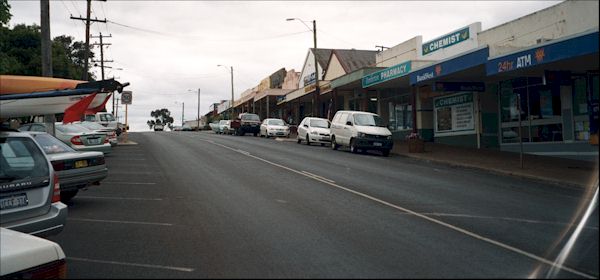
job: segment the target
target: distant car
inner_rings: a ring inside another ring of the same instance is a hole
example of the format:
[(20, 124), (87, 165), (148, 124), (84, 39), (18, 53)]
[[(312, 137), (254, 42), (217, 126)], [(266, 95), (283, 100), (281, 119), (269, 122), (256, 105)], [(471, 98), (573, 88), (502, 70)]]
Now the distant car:
[(228, 122), (228, 120), (220, 120), (218, 124), (218, 132), (216, 133), (221, 134), (225, 133), (224, 132), (224, 129), (226, 125)]
[(231, 126), (231, 120), (227, 120), (223, 128), (223, 134), (232, 135), (235, 133), (235, 128), (234, 130)]
[(0, 279), (66, 279), (67, 268), (64, 251), (57, 243), (38, 237), (4, 228), (0, 228), (0, 258)]
[(171, 130), (176, 131), (182, 131), (182, 127), (180, 126), (173, 126), (173, 129)]
[(76, 151), (48, 133), (42, 132), (28, 132), (40, 146), (50, 161), (59, 178), (61, 202), (67, 202), (75, 196), (79, 190), (87, 187), (91, 185), (97, 184), (108, 176), (108, 170), (105, 164), (105, 159), (102, 152), (80, 152)]
[(190, 125), (186, 124), (185, 123), (182, 127), (182, 131), (192, 131), (192, 127)]
[(104, 112), (99, 112), (93, 115), (85, 115), (84, 117), (85, 121), (97, 122), (98, 123), (105, 127), (113, 129), (118, 134), (116, 135), (120, 135), (122, 131), (122, 128), (120, 128), (118, 123), (112, 113)]
[(164, 126), (161, 124), (155, 124), (154, 127), (154, 131), (162, 131), (164, 130)]
[[(55, 125), (55, 137), (68, 145), (78, 151), (99, 151), (106, 154), (110, 153), (112, 148), (107, 133), (96, 133), (86, 128), (79, 125), (69, 124), (65, 124), (58, 122)], [(39, 131), (51, 133), (50, 129), (46, 125), (45, 123), (32, 123), (23, 125), (18, 129), (21, 131)]]
[(84, 122), (78, 122), (73, 124), (75, 124), (80, 125), (95, 132), (102, 133), (106, 133), (108, 136), (111, 147), (114, 147), (118, 145), (117, 133), (116, 133), (115, 129), (110, 128), (106, 127), (103, 126), (98, 123), (94, 122), (82, 121)]
[(331, 147), (335, 150), (342, 146), (348, 146), (353, 154), (363, 150), (377, 150), (382, 152), (383, 156), (388, 156), (393, 146), (392, 134), (389, 129), (383, 126), (380, 116), (374, 113), (358, 111), (338, 111), (334, 117), (330, 128), (331, 134)]
[(257, 136), (260, 130), (261, 121), (259, 116), (257, 114), (249, 113), (241, 113), (236, 119), (232, 121), (231, 128), (235, 130), (235, 135), (239, 136), (243, 136), (247, 133), (251, 133), (255, 136)]
[[(67, 211), (67, 206), (60, 201), (60, 186), (58, 176), (39, 144), (28, 133), (0, 130), (0, 227), (45, 237), (61, 232), (66, 223)], [(4, 251), (3, 245), (0, 251)], [(3, 257), (0, 263), (4, 263)]]
[(322, 146), (331, 142), (330, 133), (330, 128), (331, 124), (329, 120), (321, 118), (309, 117), (305, 117), (299, 125), (297, 129), (298, 133), (297, 138), (297, 143), (302, 143), (300, 142), (305, 141), (308, 146), (312, 143), (320, 143)]
[(264, 120), (260, 126), (259, 134), (262, 138), (263, 136), (267, 138), (272, 136), (276, 137), (278, 136), (285, 137), (289, 137), (290, 130), (288, 126), (282, 119), (272, 118), (268, 118)]
[(218, 133), (219, 133), (219, 121), (215, 121), (210, 123), (209, 122), (209, 126), (213, 132)]

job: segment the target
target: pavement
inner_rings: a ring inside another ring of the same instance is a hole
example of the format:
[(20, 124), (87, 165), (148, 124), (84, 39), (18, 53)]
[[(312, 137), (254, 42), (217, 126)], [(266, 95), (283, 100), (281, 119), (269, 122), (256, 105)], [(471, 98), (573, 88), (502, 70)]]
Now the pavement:
[(598, 184), (598, 157), (595, 162), (574, 160), (553, 157), (523, 154), (523, 169), (521, 166), (519, 153), (507, 152), (491, 149), (482, 148), (482, 149), (459, 147), (429, 142), (425, 142), (425, 151), (421, 153), (409, 153), (408, 142), (400, 140), (395, 142), (391, 153), (398, 155), (430, 162), (442, 163), (454, 166), (478, 169), (496, 173), (532, 179), (563, 186), (570, 187), (588, 188)]

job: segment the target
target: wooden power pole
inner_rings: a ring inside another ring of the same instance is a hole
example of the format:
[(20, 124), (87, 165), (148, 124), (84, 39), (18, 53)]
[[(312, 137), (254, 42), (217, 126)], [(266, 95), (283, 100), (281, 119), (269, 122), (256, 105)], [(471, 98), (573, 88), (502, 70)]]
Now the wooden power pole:
[[(101, 22), (106, 23), (106, 19), (102, 20), (96, 19), (98, 18), (92, 19), (90, 18), (91, 14), (91, 0), (87, 0), (87, 7), (86, 18), (79, 17), (75, 17), (71, 16), (70, 18), (72, 19), (81, 20), (85, 21), (86, 25), (86, 36), (85, 38), (86, 40), (84, 58), (84, 70), (82, 78), (82, 80), (87, 81), (88, 79), (89, 60), (90, 46), (89, 42), (90, 34), (90, 24), (93, 22)], [(99, 0), (102, 1), (107, 1), (105, 0)]]

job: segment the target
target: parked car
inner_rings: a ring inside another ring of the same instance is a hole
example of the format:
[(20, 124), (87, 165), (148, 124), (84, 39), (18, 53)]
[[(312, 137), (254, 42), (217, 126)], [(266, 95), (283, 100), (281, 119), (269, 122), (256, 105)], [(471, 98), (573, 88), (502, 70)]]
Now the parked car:
[(112, 148), (118, 145), (118, 141), (116, 132), (114, 129), (106, 127), (103, 126), (98, 123), (94, 122), (82, 121), (84, 122), (73, 123), (79, 125), (80, 125), (88, 129), (98, 133), (106, 133), (108, 136), (109, 142)]
[(182, 131), (191, 131), (193, 130), (191, 126), (187, 124), (184, 124), (182, 127)]
[(182, 131), (182, 127), (180, 126), (173, 126), (172, 131)]
[(66, 203), (76, 195), (79, 190), (93, 185), (97, 185), (108, 176), (108, 170), (105, 164), (104, 154), (101, 152), (80, 152), (76, 151), (48, 133), (42, 132), (28, 132), (41, 147), (51, 163), (60, 180), (60, 192), (61, 201)]
[(161, 124), (155, 124), (153, 128), (155, 132), (156, 131), (162, 131), (164, 130), (164, 126)]
[(0, 228), (0, 258), (0, 279), (66, 279), (66, 275), (67, 271), (65, 255), (61, 247), (56, 243), (42, 238), (4, 228)]
[(234, 130), (231, 126), (232, 122), (231, 120), (227, 120), (223, 128), (223, 134), (232, 135), (235, 133), (235, 128)]
[(228, 123), (228, 120), (220, 120), (218, 124), (218, 132), (216, 133), (221, 134), (225, 133), (224, 132), (224, 128), (227, 123)]
[(356, 153), (362, 150), (380, 150), (384, 156), (388, 156), (393, 146), (392, 135), (388, 128), (383, 126), (381, 118), (376, 114), (368, 112), (354, 111), (338, 111), (334, 117), (331, 124), (331, 147), (335, 150), (342, 146), (348, 146), (351, 152)]
[[(71, 123), (65, 124), (58, 122), (55, 125), (55, 137), (68, 145), (78, 151), (99, 151), (107, 154), (111, 152), (111, 146), (107, 133), (96, 133), (86, 128), (79, 125), (75, 125)], [(51, 133), (50, 129), (46, 125), (45, 123), (32, 123), (23, 125), (18, 129), (21, 131), (39, 131)]]
[(114, 129), (118, 136), (119, 135), (121, 134), (122, 130), (114, 116), (110, 113), (106, 112), (99, 112), (93, 115), (85, 115), (84, 119), (87, 121), (96, 122), (100, 124), (105, 127), (109, 128)]
[(218, 133), (219, 133), (219, 121), (215, 121), (211, 123), (209, 123), (209, 126), (213, 132)]
[(66, 222), (67, 212), (67, 206), (60, 201), (60, 186), (58, 176), (39, 144), (27, 133), (15, 131), (0, 131), (0, 227), (40, 236), (49, 236), (61, 232)]
[(268, 118), (264, 120), (260, 126), (259, 135), (262, 137), (280, 136), (285, 137), (289, 137), (290, 130), (288, 126), (282, 119), (272, 118)]
[(250, 113), (241, 113), (236, 119), (232, 121), (231, 128), (235, 130), (234, 134), (239, 136), (243, 136), (247, 133), (251, 133), (255, 136), (257, 136), (260, 130), (260, 125), (261, 123), (260, 118), (258, 115)]
[(308, 146), (312, 143), (320, 143), (322, 146), (331, 142), (330, 132), (330, 128), (331, 124), (329, 120), (323, 118), (309, 117), (305, 117), (299, 125), (297, 131), (298, 134), (297, 139), (297, 143), (302, 143), (300, 142), (305, 141)]

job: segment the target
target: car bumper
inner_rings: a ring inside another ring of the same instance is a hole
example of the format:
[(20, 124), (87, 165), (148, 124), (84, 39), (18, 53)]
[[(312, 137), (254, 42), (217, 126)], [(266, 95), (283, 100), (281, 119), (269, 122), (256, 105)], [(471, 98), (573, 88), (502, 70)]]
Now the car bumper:
[(86, 146), (80, 145), (72, 146), (75, 150), (80, 151), (97, 151), (102, 152), (105, 154), (107, 154), (111, 152), (112, 150), (112, 148), (110, 144), (103, 144), (105, 145), (90, 146)]
[[(82, 171), (77, 169), (73, 170), (60, 171), (58, 172), (60, 187), (61, 191), (73, 190), (82, 188), (87, 186), (93, 183), (98, 182), (104, 179), (108, 176), (108, 170), (105, 166), (98, 168), (93, 168), (89, 170)], [(68, 172), (70, 171), (78, 171), (76, 172)]]
[(356, 148), (362, 149), (377, 150), (391, 150), (393, 146), (393, 140), (389, 139), (364, 138), (355, 138), (356, 143), (355, 141)]
[(314, 143), (331, 143), (331, 138), (330, 136), (316, 135), (312, 134), (308, 134), (309, 138), (310, 141)]
[(268, 136), (281, 137), (285, 137), (289, 136), (289, 131), (268, 131), (267, 134)]
[(260, 127), (258, 126), (241, 126), (241, 129), (246, 133), (259, 133), (260, 131)]
[(50, 211), (43, 215), (34, 217), (24, 220), (19, 220), (1, 225), (1, 226), (9, 229), (34, 235), (43, 237), (55, 235), (61, 232), (66, 224), (67, 212), (67, 206), (61, 202), (51, 204)]

